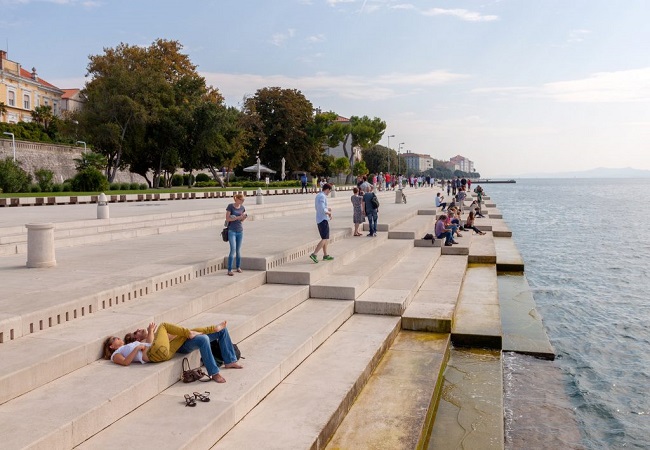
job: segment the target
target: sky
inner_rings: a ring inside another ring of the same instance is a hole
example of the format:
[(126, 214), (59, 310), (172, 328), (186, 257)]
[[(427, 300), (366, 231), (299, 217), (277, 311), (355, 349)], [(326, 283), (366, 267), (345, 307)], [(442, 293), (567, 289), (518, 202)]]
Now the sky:
[(650, 169), (650, 0), (422, 0), (183, 0), (0, 0), (0, 47), (25, 68), (36, 67), (40, 77), (61, 88), (84, 87), (88, 57), (123, 43), (147, 46), (159, 38), (179, 41), (202, 76), (222, 93), (229, 105), (240, 106), (243, 98), (269, 86), (300, 90), (315, 107), (344, 116), (380, 117), (388, 126), (380, 144), (445, 160), (459, 154), (470, 159), (483, 177), (512, 177), (606, 167)]

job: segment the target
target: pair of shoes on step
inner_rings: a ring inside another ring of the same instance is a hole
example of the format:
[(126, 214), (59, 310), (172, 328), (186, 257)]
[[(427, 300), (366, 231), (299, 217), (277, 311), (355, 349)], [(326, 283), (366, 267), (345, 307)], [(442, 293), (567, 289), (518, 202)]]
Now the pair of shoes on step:
[[(228, 271), (227, 275), (229, 276), (233, 276), (235, 274), (231, 271)], [(236, 272), (241, 273), (242, 273), (242, 269), (237, 267)]]
[(188, 393), (184, 395), (185, 401), (185, 406), (193, 407), (196, 406), (196, 401), (207, 402), (211, 401), (209, 397), (210, 393), (211, 392), (205, 391), (204, 395), (195, 391), (191, 397)]

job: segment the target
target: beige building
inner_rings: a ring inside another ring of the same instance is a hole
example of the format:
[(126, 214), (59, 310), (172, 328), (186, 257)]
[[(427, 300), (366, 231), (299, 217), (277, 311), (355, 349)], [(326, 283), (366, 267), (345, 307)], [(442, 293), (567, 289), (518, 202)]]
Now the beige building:
[(456, 155), (456, 156), (450, 159), (449, 165), (449, 169), (454, 170), (458, 170), (469, 173), (475, 173), (474, 162), (460, 155)]
[(32, 112), (38, 106), (51, 106), (53, 114), (57, 116), (61, 114), (62, 98), (64, 91), (39, 77), (35, 68), (30, 72), (22, 68), (20, 63), (8, 60), (6, 51), (0, 50), (0, 101), (5, 104), (6, 113), (0, 117), (0, 121), (9, 123), (28, 122), (32, 120)]
[(84, 104), (85, 100), (84, 96), (81, 95), (81, 89), (64, 89), (63, 92), (61, 106), (61, 111), (67, 111), (71, 113), (81, 110)]
[(429, 169), (433, 168), (433, 159), (430, 155), (413, 153), (409, 151), (405, 153), (401, 154), (401, 156), (404, 160), (406, 165), (406, 173), (411, 174), (418, 174), (423, 172)]

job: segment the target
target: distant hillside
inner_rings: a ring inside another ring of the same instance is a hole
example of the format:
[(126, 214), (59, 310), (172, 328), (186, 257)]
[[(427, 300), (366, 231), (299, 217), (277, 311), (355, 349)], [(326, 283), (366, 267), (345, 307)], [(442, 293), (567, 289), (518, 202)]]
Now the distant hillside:
[(566, 172), (544, 173), (533, 173), (521, 175), (521, 178), (650, 178), (650, 170), (644, 170), (628, 168), (597, 168), (584, 171)]

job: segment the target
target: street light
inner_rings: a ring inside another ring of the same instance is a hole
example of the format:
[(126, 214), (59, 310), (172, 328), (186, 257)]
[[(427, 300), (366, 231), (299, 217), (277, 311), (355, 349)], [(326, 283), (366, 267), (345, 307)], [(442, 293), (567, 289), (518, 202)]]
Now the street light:
[(76, 143), (81, 144), (83, 144), (84, 148), (84, 153), (85, 153), (87, 148), (86, 146), (86, 142), (82, 141), (76, 141)]
[(387, 146), (389, 151), (388, 152), (388, 156), (387, 160), (388, 164), (388, 173), (390, 173), (390, 139), (391, 137), (395, 137), (395, 135), (388, 135), (387, 137), (388, 141), (388, 145)]
[(3, 134), (8, 135), (10, 135), (12, 139), (13, 155), (13, 160), (15, 163), (16, 157), (15, 138), (14, 133), (7, 132), (3, 132)]
[(406, 144), (403, 142), (398, 144), (398, 176), (400, 173), (400, 157), (402, 145)]

